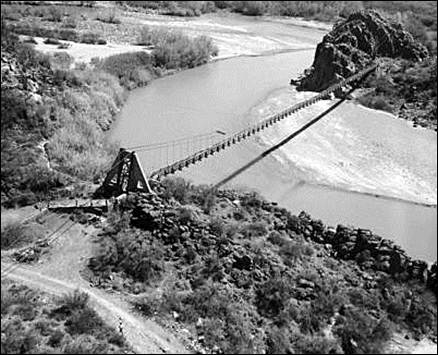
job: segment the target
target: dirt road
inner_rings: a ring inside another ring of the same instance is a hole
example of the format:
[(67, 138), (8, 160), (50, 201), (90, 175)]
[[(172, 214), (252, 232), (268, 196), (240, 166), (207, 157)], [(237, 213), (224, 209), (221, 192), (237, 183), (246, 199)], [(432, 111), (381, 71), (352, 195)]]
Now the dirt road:
[[(33, 265), (14, 264), (3, 259), (1, 263), (2, 279), (6, 277), (13, 280), (55, 295), (61, 295), (72, 292), (76, 289), (88, 293), (90, 297), (90, 303), (106, 323), (117, 329), (119, 324), (119, 319), (122, 320), (123, 330), (128, 342), (136, 353), (191, 353), (174, 336), (157, 324), (135, 313), (128, 302), (122, 296), (91, 287), (80, 275), (80, 271), (84, 268), (85, 264), (92, 252), (93, 245), (92, 238), (95, 229), (90, 226), (85, 226), (75, 223), (71, 228), (61, 231), (49, 254), (42, 259), (40, 263)], [(67, 216), (56, 216), (57, 223), (51, 219), (50, 224), (55, 225), (63, 223)]]

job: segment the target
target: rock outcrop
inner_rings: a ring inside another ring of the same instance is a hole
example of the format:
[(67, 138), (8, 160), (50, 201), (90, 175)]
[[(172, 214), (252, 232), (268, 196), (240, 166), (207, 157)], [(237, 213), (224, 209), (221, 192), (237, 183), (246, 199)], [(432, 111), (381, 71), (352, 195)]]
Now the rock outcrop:
[[(213, 227), (202, 218), (192, 213), (187, 217), (187, 209), (183, 208), (177, 203), (170, 203), (158, 195), (139, 194), (131, 197), (131, 225), (150, 232), (154, 238), (158, 238), (166, 245), (173, 246), (165, 252), (166, 259), (181, 258), (204, 260), (209, 259), (212, 248), (217, 250), (225, 269), (217, 269), (217, 276), (220, 280), (226, 273), (238, 284), (246, 282), (242, 279), (249, 271), (256, 279), (267, 280), (278, 266), (282, 270), (276, 258), (265, 255), (267, 268), (261, 268), (254, 263), (257, 255), (250, 252), (231, 239), (226, 239), (213, 231)], [(337, 227), (327, 226), (320, 220), (313, 219), (303, 211), (297, 216), (291, 215), (289, 211), (265, 200), (255, 200), (260, 203), (254, 207), (271, 220), (275, 231), (280, 235), (301, 235), (308, 241), (323, 245), (332, 258), (355, 261), (362, 270), (381, 272), (403, 281), (418, 280), (436, 292), (436, 264), (429, 269), (426, 261), (411, 259), (403, 249), (392, 241), (374, 234), (369, 230), (338, 225)], [(223, 204), (232, 205), (232, 201), (242, 201), (249, 198), (250, 194), (244, 194), (229, 190), (218, 192), (216, 196)], [(309, 289), (313, 287), (311, 283), (302, 280), (297, 282), (299, 287)], [(97, 266), (91, 259), (90, 268)]]
[(319, 220), (313, 220), (306, 212), (301, 212), (298, 218), (294, 217), (294, 223), (289, 223), (289, 228), (298, 233), (302, 233), (311, 240), (320, 244), (331, 245), (334, 257), (346, 260), (355, 260), (362, 268), (385, 272), (397, 278), (405, 280), (418, 280), (421, 282), (426, 282), (430, 289), (436, 292), (436, 272), (437, 268), (436, 263), (429, 268), (427, 262), (420, 260), (411, 259), (403, 249), (392, 241), (373, 234), (370, 230), (362, 229), (354, 229), (339, 224), (335, 230), (333, 227), (326, 226)]
[(306, 70), (303, 77), (296, 81), (291, 79), (291, 84), (298, 84), (297, 90), (320, 91), (348, 77), (367, 66), (375, 59), (380, 57), (399, 58), (415, 61), (420, 61), (428, 56), (428, 51), (423, 45), (415, 41), (411, 34), (403, 29), (402, 25), (390, 23), (374, 11), (363, 11), (351, 14), (346, 21), (336, 25), (331, 32), (324, 37), (322, 42), (317, 45), (314, 61), (311, 68)]

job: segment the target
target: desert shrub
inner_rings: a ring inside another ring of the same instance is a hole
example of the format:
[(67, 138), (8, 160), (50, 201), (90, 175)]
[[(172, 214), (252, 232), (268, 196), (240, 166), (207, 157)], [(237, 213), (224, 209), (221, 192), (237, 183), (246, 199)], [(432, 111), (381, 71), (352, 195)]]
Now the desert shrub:
[(22, 16), (18, 8), (17, 8), (13, 6), (6, 6), (2, 7), (2, 14), (1, 14), (3, 19), (13, 21), (18, 21), (20, 20)]
[(350, 302), (357, 307), (361, 309), (368, 309), (368, 310), (372, 309), (379, 310), (380, 301), (378, 297), (374, 294), (367, 291), (363, 289), (351, 289), (347, 291)]
[(293, 281), (287, 277), (275, 276), (259, 285), (256, 291), (256, 298), (255, 302), (259, 313), (269, 318), (274, 318), (280, 314), (285, 308), (293, 292)]
[(344, 352), (349, 354), (374, 353), (380, 353), (382, 349), (383, 344), (391, 338), (392, 333), (390, 323), (384, 318), (377, 320), (361, 311), (354, 309), (349, 309), (341, 320), (339, 320), (334, 329), (334, 333), (341, 341), (342, 348)]
[(69, 315), (65, 322), (66, 329), (71, 335), (82, 334), (93, 334), (96, 330), (103, 326), (103, 322), (97, 315), (95, 311), (90, 308), (86, 307), (82, 309), (75, 309), (70, 316)]
[(364, 106), (380, 110), (383, 110), (388, 112), (392, 112), (393, 110), (390, 104), (388, 104), (387, 99), (385, 96), (381, 95), (375, 96), (371, 94), (367, 94), (359, 98), (358, 101)]
[(48, 340), (48, 345), (50, 345), (52, 347), (58, 347), (63, 339), (65, 334), (63, 331), (58, 328), (59, 329), (55, 329), (55, 330), (50, 336)]
[(213, 56), (218, 55), (218, 50), (209, 37), (203, 36), (192, 38), (179, 31), (171, 30), (160, 28), (156, 29), (152, 29), (146, 26), (141, 31), (139, 35), (138, 43), (145, 45), (154, 45), (154, 49), (152, 53), (156, 65), (168, 69), (191, 68), (205, 63)]
[(29, 353), (34, 350), (38, 342), (37, 336), (34, 333), (32, 329), (27, 329), (21, 321), (16, 318), (10, 320), (6, 320), (2, 319), (2, 338), (1, 345), (2, 353), (9, 354)]
[(182, 224), (186, 224), (192, 222), (196, 222), (199, 218), (199, 211), (193, 206), (181, 206), (177, 211), (177, 218), (178, 222)]
[(289, 331), (286, 327), (279, 327), (274, 325), (267, 330), (266, 339), (266, 344), (267, 354), (284, 354), (293, 353), (291, 339), (291, 335)]
[(243, 225), (240, 231), (246, 238), (258, 237), (266, 235), (268, 231), (268, 227), (266, 222), (262, 221), (258, 221), (260, 222), (247, 223)]
[(117, 209), (112, 209), (114, 210), (109, 211), (107, 217), (107, 224), (104, 229), (105, 233), (111, 235), (113, 235), (126, 230), (129, 228), (130, 224), (130, 217), (128, 213), (124, 213), (124, 212)]
[(8, 285), (2, 282), (1, 293), (1, 309), (2, 315), (7, 314), (12, 306), (20, 305), (30, 305), (34, 307), (37, 303), (36, 293), (25, 286), (18, 286), (14, 284)]
[[(51, 65), (53, 69), (68, 70), (74, 62), (74, 58), (72, 56), (65, 52), (55, 52), (57, 53), (53, 53), (50, 57)], [(69, 79), (64, 79), (64, 81), (68, 80)]]
[(245, 15), (252, 16), (257, 16), (265, 14), (267, 11), (267, 2), (261, 1), (238, 1), (240, 2), (236, 2), (236, 4), (234, 8), (234, 11), (239, 12)]
[(80, 40), (81, 43), (90, 44), (96, 44), (100, 38), (99, 35), (99, 34), (92, 32), (86, 32), (81, 35)]
[(62, 353), (69, 354), (99, 354), (108, 353), (109, 348), (107, 343), (102, 341), (96, 340), (96, 338), (90, 335), (86, 334), (81, 334), (76, 338), (69, 342), (63, 345), (61, 348)]
[(216, 345), (225, 353), (256, 353), (260, 352), (263, 346), (261, 336), (250, 334), (257, 331), (255, 323), (258, 318), (253, 309), (244, 306), (236, 297), (231, 290), (218, 283), (208, 281), (191, 292), (187, 293), (179, 293), (175, 294), (175, 290), (170, 290), (163, 295), (162, 304), (168, 311), (172, 310), (177, 312), (180, 316), (182, 321), (189, 324), (197, 322), (199, 318), (203, 319), (202, 324), (199, 330), (205, 337), (205, 344), (210, 347)]
[(11, 313), (11, 315), (20, 317), (22, 320), (26, 321), (30, 321), (34, 320), (37, 314), (37, 312), (34, 306), (35, 305), (28, 303), (30, 304), (22, 304), (16, 305)]
[(72, 29), (77, 27), (77, 22), (78, 22), (76, 17), (74, 16), (69, 16), (64, 19), (61, 26), (66, 28), (70, 28)]
[(219, 237), (223, 235), (225, 232), (225, 223), (222, 219), (218, 218), (215, 217), (215, 218), (210, 219), (209, 226), (212, 233), (213, 234)]
[(345, 296), (332, 285), (324, 285), (325, 280), (320, 280), (316, 282), (317, 286), (315, 292), (315, 298), (313, 299), (308, 307), (301, 310), (297, 314), (296, 321), (299, 323), (301, 331), (304, 333), (316, 334), (329, 324), (330, 319), (346, 302)]
[[(106, 353), (124, 353), (130, 350), (127, 346), (124, 337), (116, 331), (106, 325), (88, 305), (88, 295), (78, 291), (60, 298), (54, 298), (46, 295), (42, 298), (40, 293), (30, 289), (25, 286), (2, 281), (2, 353), (42, 353), (49, 354), (64, 353)], [(84, 343), (83, 339), (88, 339)]]
[(436, 335), (437, 329), (436, 319), (437, 313), (436, 306), (429, 303), (421, 300), (416, 296), (412, 301), (411, 306), (407, 312), (404, 321), (415, 333), (424, 334), (432, 333)]
[(14, 222), (2, 226), (1, 233), (1, 249), (5, 249), (16, 248), (24, 245), (30, 242), (34, 241), (43, 237), (44, 235), (43, 231), (39, 228), (35, 226), (24, 225), (18, 222)]
[(67, 28), (63, 28), (65, 29), (61, 29), (55, 34), (59, 39), (69, 41), (78, 42), (80, 39), (78, 32), (75, 31), (75, 30)]
[(179, 202), (183, 204), (188, 203), (189, 193), (191, 189), (191, 184), (182, 178), (176, 177), (178, 178), (166, 178), (162, 181), (162, 185), (164, 188), (163, 197), (168, 200), (168, 199), (173, 198)]
[(152, 282), (160, 278), (164, 270), (164, 246), (160, 241), (152, 239), (149, 232), (142, 232), (130, 230), (111, 236), (111, 240), (105, 239), (104, 243), (93, 259), (93, 263), (89, 266), (96, 272), (105, 272), (108, 270), (117, 272), (122, 271), (136, 280), (148, 283)]
[(285, 264), (291, 267), (296, 261), (300, 259), (304, 256), (309, 256), (313, 255), (313, 249), (308, 245), (304, 244), (304, 242), (300, 242), (286, 241), (281, 247), (279, 253), (282, 257)]
[(145, 85), (151, 81), (153, 77), (153, 60), (149, 54), (145, 52), (132, 52), (130, 53), (125, 53), (107, 57), (96, 65), (98, 68), (115, 76), (119, 79), (121, 85), (129, 89)]
[(300, 354), (339, 354), (343, 353), (342, 350), (338, 344), (335, 339), (329, 339), (324, 336), (314, 335), (310, 336), (306, 335), (293, 335), (293, 347), (294, 351)]
[(46, 336), (52, 335), (54, 332), (54, 330), (52, 326), (52, 322), (47, 319), (43, 318), (39, 319), (34, 322), (34, 326), (35, 328), (41, 335)]
[(16, 222), (10, 224), (5, 227), (2, 226), (1, 235), (1, 248), (4, 249), (10, 248), (17, 245), (25, 243), (29, 241), (28, 236), (25, 235), (25, 227), (20, 223)]
[(275, 245), (282, 246), (286, 241), (286, 239), (277, 231), (273, 231), (269, 233), (267, 240), (273, 244)]
[(290, 230), (296, 233), (301, 234), (304, 230), (304, 225), (300, 218), (295, 215), (293, 215), (289, 213), (288, 215), (287, 213), (287, 222), (286, 227)]
[(99, 88), (109, 81), (104, 78), (104, 82), (98, 85), (90, 82), (94, 90), (66, 89), (57, 97), (59, 105), (54, 108), (54, 114), (60, 124), (60, 128), (58, 128), (49, 140), (48, 150), (53, 162), (59, 166), (59, 170), (70, 175), (76, 176), (84, 180), (97, 180), (103, 176), (115, 154), (115, 146), (104, 139), (103, 131), (108, 128), (118, 110), (118, 103), (120, 99), (117, 86), (108, 86), (103, 93)]
[(63, 17), (63, 16), (62, 12), (60, 8), (56, 6), (50, 6), (47, 11), (47, 16), (45, 19), (48, 21), (57, 22), (61, 22)]
[(201, 185), (199, 186), (191, 186), (189, 196), (189, 200), (193, 203), (202, 208), (203, 212), (209, 214), (216, 203), (216, 196), (215, 194), (208, 185)]
[(244, 195), (241, 199), (241, 206), (245, 208), (260, 208), (262, 205), (264, 200), (259, 193), (255, 192), (251, 192)]
[(96, 20), (106, 23), (113, 24), (120, 24), (121, 22), (122, 21), (118, 18), (117, 17), (116, 11), (113, 9), (112, 9), (108, 11), (103, 11), (98, 14), (96, 18)]
[(147, 317), (149, 317), (153, 316), (155, 312), (159, 310), (160, 308), (161, 299), (154, 293), (145, 293), (135, 297), (132, 302), (133, 305), (135, 309), (139, 310), (141, 313)]
[(64, 320), (75, 312), (84, 310), (88, 305), (89, 296), (87, 293), (79, 291), (80, 290), (76, 290), (72, 293), (69, 293), (62, 297), (57, 302), (58, 306), (51, 311), (50, 316), (58, 320)]
[(212, 1), (162, 1), (158, 2), (154, 1), (123, 1), (130, 6), (137, 7), (141, 7), (150, 9), (157, 10), (164, 14), (174, 16), (198, 16), (204, 13), (215, 11), (216, 7), (216, 2)]

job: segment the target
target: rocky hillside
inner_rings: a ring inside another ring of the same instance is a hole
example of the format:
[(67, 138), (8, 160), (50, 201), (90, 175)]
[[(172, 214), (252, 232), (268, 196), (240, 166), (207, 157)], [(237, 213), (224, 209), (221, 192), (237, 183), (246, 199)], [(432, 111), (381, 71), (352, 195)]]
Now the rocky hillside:
[(436, 56), (430, 57), (427, 49), (399, 24), (390, 22), (374, 11), (361, 11), (353, 14), (345, 21), (334, 26), (333, 30), (325, 36), (317, 48), (312, 66), (306, 70), (303, 76), (297, 80), (292, 79), (290, 84), (295, 84), (299, 90), (321, 91), (329, 86), (342, 80), (378, 59), (380, 64), (378, 71), (363, 83), (364, 90), (358, 97), (359, 103), (372, 108), (385, 110), (413, 122), (414, 126), (419, 125), (436, 130), (437, 125), (436, 106)]
[(206, 188), (194, 187), (176, 178), (156, 187), (157, 195), (132, 195), (112, 212), (101, 236), (101, 248), (90, 261), (91, 282), (101, 286), (131, 293), (136, 309), (177, 331), (198, 351), (212, 353), (380, 353), (396, 328), (416, 337), (436, 336), (436, 304), (430, 288), (436, 289), (436, 266), (428, 270), (426, 263), (411, 259), (401, 248), (369, 231), (345, 226), (330, 227), (304, 213), (297, 216), (253, 193), (238, 193), (234, 191), (221, 191), (213, 194)]
[(318, 44), (313, 64), (299, 84), (298, 89), (302, 90), (321, 91), (333, 84), (353, 74), (368, 65), (375, 59), (380, 57), (401, 58), (416, 61), (422, 60), (428, 56), (427, 49), (422, 45), (414, 41), (413, 37), (399, 25), (390, 23), (376, 12), (372, 11), (353, 13), (346, 21), (336, 25), (332, 31), (324, 37), (322, 42)]

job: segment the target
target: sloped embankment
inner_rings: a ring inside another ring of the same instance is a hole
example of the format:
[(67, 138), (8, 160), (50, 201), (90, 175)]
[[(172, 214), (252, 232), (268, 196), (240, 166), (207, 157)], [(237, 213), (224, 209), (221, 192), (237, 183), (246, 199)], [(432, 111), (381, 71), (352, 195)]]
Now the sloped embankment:
[(379, 352), (398, 326), (413, 334), (436, 336), (436, 307), (433, 294), (426, 287), (436, 287), (436, 265), (429, 272), (424, 262), (412, 260), (401, 248), (369, 231), (340, 226), (336, 228), (329, 227), (303, 213), (294, 217), (288, 211), (253, 194), (222, 191), (212, 195), (206, 189), (179, 183), (167, 183), (156, 196), (137, 195), (124, 202), (112, 216), (101, 238), (101, 250), (89, 261), (96, 284), (132, 292), (135, 307), (149, 317), (157, 318), (181, 331), (195, 346), (209, 352), (282, 353), (290, 352), (337, 353)]

